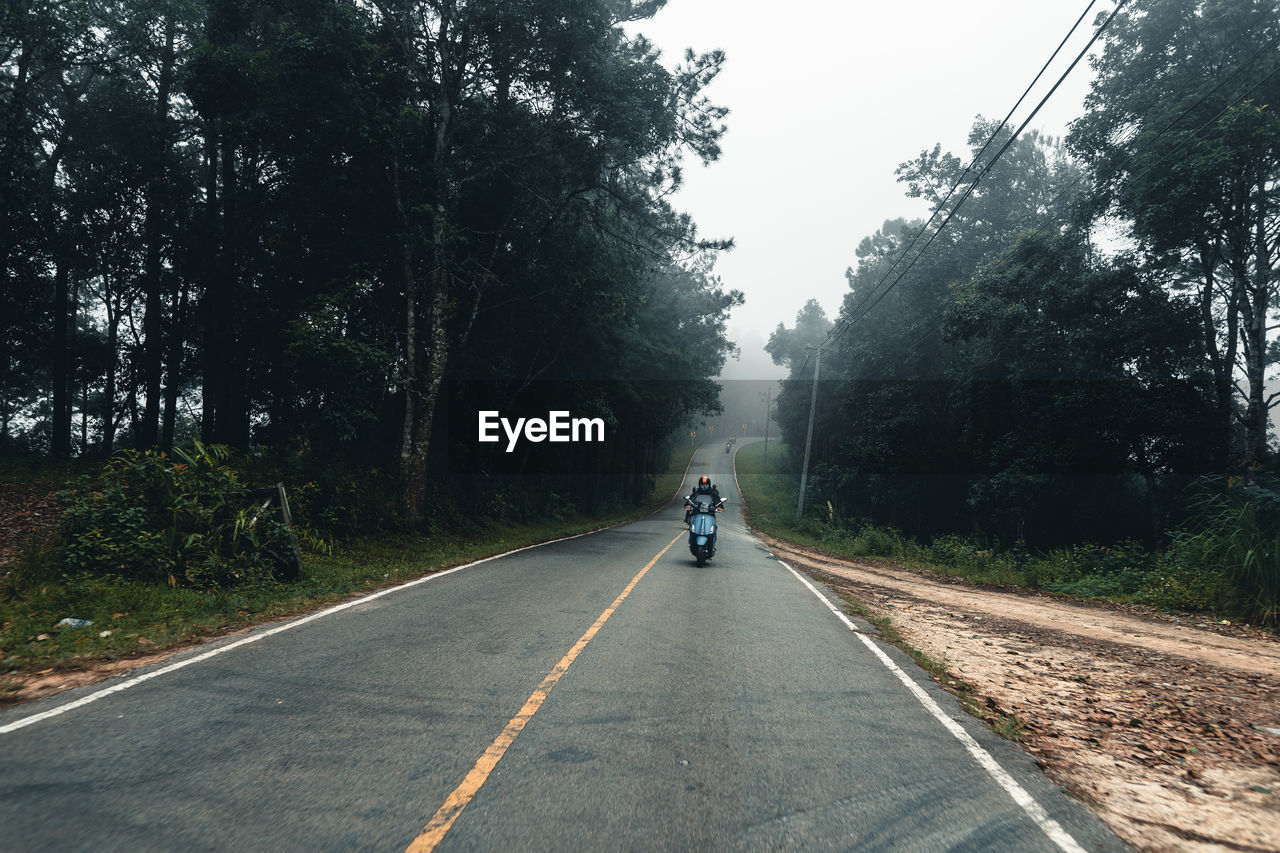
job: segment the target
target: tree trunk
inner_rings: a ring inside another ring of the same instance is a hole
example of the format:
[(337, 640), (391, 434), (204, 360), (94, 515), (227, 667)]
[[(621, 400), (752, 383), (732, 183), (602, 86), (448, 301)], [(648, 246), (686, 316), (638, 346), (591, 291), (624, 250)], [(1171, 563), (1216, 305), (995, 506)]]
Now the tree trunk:
[(145, 307), (143, 322), (143, 369), (145, 389), (145, 407), (136, 437), (137, 446), (141, 448), (154, 446), (158, 441), (162, 369), (164, 349), (162, 327), (161, 271), (162, 213), (160, 199), (163, 190), (165, 156), (168, 143), (168, 120), (174, 64), (175, 19), (172, 13), (167, 16), (165, 27), (165, 44), (158, 83), (152, 155), (147, 189), (145, 230), (146, 252), (144, 275)]
[(212, 138), (206, 140), (206, 154), (210, 162), (210, 200), (216, 197), (213, 173), (220, 162), (221, 205), (210, 204), (215, 225), (209, 282), (202, 305), (204, 317), (204, 357), (205, 421), (202, 431), (207, 441), (243, 447), (248, 445), (249, 420), (243, 374), (244, 356), (239, 350), (238, 327), (235, 317), (239, 270), (239, 246), (237, 154), (224, 120), (217, 130), (211, 129)]
[(70, 390), (70, 344), (68, 332), (70, 305), (69, 282), (69, 260), (59, 256), (55, 272), (55, 302), (54, 306), (53, 353), (52, 424), (51, 449), (54, 458), (67, 458), (70, 454), (71, 427)]
[(108, 330), (107, 343), (108, 360), (104, 378), (104, 390), (100, 416), (102, 421), (101, 452), (105, 455), (110, 455), (113, 450), (115, 427), (114, 399), (116, 388), (116, 368), (118, 341), (118, 329), (120, 318), (120, 305), (111, 303), (115, 300), (109, 297), (106, 301)]
[(426, 507), (428, 459), (435, 412), (447, 365), (448, 351), (446, 312), (447, 295), (443, 289), (437, 289), (431, 296), (427, 333), (430, 343), (426, 358), (420, 404), (417, 408), (407, 474), (408, 478), (406, 493), (409, 499), (405, 507), (406, 519), (414, 524), (422, 522)]
[(1233, 420), (1233, 410), (1231, 377), (1232, 365), (1224, 359), (1218, 344), (1218, 326), (1213, 311), (1216, 286), (1216, 270), (1219, 260), (1217, 246), (1204, 242), (1198, 248), (1202, 282), (1199, 305), (1204, 347), (1212, 370), (1216, 405), (1217, 435), (1214, 442), (1214, 456), (1213, 465), (1216, 470), (1223, 470), (1227, 467)]
[(1257, 186), (1257, 199), (1254, 211), (1253, 253), (1255, 262), (1250, 287), (1250, 295), (1253, 307), (1249, 332), (1251, 340), (1247, 370), (1249, 385), (1248, 426), (1250, 462), (1262, 462), (1268, 455), (1268, 416), (1269, 410), (1265, 385), (1265, 372), (1267, 364), (1267, 314), (1271, 304), (1272, 286), (1271, 252), (1267, 236), (1267, 197), (1266, 174), (1260, 174)]
[[(72, 363), (70, 372), (69, 381), (80, 379), (79, 395), (80, 403), (80, 430), (79, 453), (82, 457), (87, 451), (87, 388), (88, 380), (82, 363), (78, 364)], [(73, 356), (76, 352), (76, 338), (78, 334), (78, 323), (80, 296), (80, 286), (78, 281), (72, 281), (70, 289), (69, 329), (68, 352)]]
[(185, 335), (189, 288), (185, 280), (180, 280), (177, 286), (174, 300), (177, 307), (169, 331), (164, 407), (160, 445), (162, 449), (168, 450), (173, 447), (176, 425), (178, 397), (182, 379), (182, 359)]
[(80, 455), (84, 456), (88, 451), (88, 375), (82, 371), (81, 394), (80, 425)]
[(218, 301), (219, 344), (222, 354), (218, 368), (219, 376), (218, 387), (219, 391), (217, 423), (219, 441), (237, 447), (245, 447), (248, 443), (248, 419), (243, 372), (244, 356), (241, 352), (235, 313), (239, 286), (239, 239), (241, 231), (239, 220), (238, 166), (235, 146), (224, 125), (221, 143), (222, 169), (222, 250)]
[[(404, 516), (407, 522), (415, 525), (423, 521), (426, 505), (428, 460), (435, 412), (448, 362), (449, 261), (448, 240), (449, 185), (447, 175), (453, 82), (451, 77), (453, 62), (450, 45), (452, 4), (443, 4), (435, 41), (438, 64), (438, 89), (433, 105), (435, 132), (433, 158), (432, 259), (431, 294), (427, 319), (426, 337), (428, 345), (420, 389), (409, 389), (406, 395), (406, 406), (413, 406), (413, 429), (407, 457), (402, 456), (401, 478)], [(419, 392), (417, 401), (409, 401), (415, 390)]]
[(12, 246), (13, 227), (10, 219), (19, 212), (11, 209), (13, 192), (17, 188), (11, 185), (16, 171), (11, 165), (17, 162), (22, 145), (22, 129), (26, 123), (25, 118), (28, 83), (33, 51), (29, 44), (24, 44), (14, 65), (15, 73), (11, 81), (7, 109), (6, 133), (0, 141), (0, 285), (8, 285), (9, 257)]
[(1266, 316), (1266, 298), (1259, 299), (1257, 288), (1252, 288), (1249, 296), (1252, 310), (1244, 333), (1249, 341), (1245, 349), (1246, 359), (1246, 375), (1248, 386), (1248, 399), (1246, 413), (1246, 461), (1251, 468), (1265, 459), (1267, 434), (1264, 374), (1265, 370)]
[(217, 268), (219, 223), (218, 161), (217, 156), (217, 126), (214, 118), (204, 121), (205, 194), (205, 231), (202, 249), (202, 271), (204, 278), (204, 291), (199, 308), (203, 340), (201, 368), (202, 394), (201, 437), (206, 442), (214, 442), (217, 438), (218, 360), (222, 354), (219, 348), (221, 337), (216, 308), (221, 287)]
[(405, 338), (400, 383), (404, 396), (404, 413), (401, 430), (399, 454), (399, 472), (402, 510), (407, 520), (416, 521), (421, 513), (425, 495), (416, 487), (421, 478), (414, 475), (414, 431), (418, 390), (416, 372), (417, 285), (412, 234), (407, 215), (401, 178), (399, 153), (395, 153), (391, 165), (391, 177), (393, 197), (400, 234), (399, 244), (401, 269), (405, 299)]

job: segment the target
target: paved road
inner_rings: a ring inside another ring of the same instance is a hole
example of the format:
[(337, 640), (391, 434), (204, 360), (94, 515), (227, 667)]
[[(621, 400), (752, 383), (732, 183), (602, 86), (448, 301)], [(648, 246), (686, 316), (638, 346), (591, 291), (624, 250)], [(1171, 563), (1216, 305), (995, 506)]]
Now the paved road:
[[(697, 569), (685, 546), (679, 502), (642, 521), (481, 563), (267, 636), (264, 629), (232, 649), (0, 735), (0, 848), (7, 850), (405, 850), (413, 844), (445, 850), (849, 849), (1050, 851), (1125, 849), (1088, 811), (1044, 779), (1023, 753), (973, 720), (897, 651), (851, 631), (819, 597), (744, 530), (728, 456), (712, 448), (697, 455), (688, 479), (709, 472), (732, 502), (722, 519), (721, 551), (708, 567)], [(110, 688), (117, 680), (3, 712), (0, 729)], [(932, 700), (952, 726), (977, 742), (967, 746), (925, 707)], [(910, 689), (885, 661), (907, 673)], [(435, 836), (422, 836), (434, 815)]]

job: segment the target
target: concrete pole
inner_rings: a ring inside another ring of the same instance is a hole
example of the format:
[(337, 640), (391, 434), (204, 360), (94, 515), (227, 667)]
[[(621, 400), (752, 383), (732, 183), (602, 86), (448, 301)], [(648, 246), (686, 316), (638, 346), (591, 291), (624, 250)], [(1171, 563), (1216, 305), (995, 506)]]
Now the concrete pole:
[(767, 391), (765, 422), (765, 435), (763, 461), (762, 465), (767, 465), (767, 455), (769, 432), (769, 417), (771, 401), (771, 386)]
[(821, 349), (817, 348), (811, 398), (811, 402), (800, 488), (797, 509), (796, 522), (798, 526), (802, 518), (807, 484), (807, 475), (809, 464), (815, 413), (821, 354)]

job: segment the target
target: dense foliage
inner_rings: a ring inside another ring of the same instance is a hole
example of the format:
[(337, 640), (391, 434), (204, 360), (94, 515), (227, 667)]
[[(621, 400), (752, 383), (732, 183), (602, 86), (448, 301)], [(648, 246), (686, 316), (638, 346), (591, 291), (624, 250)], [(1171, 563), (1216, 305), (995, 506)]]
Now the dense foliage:
[(84, 479), (64, 495), (68, 507), (63, 519), (65, 542), (59, 551), (59, 560), (65, 573), (114, 576), (126, 579), (203, 587), (237, 586), (253, 582), (296, 579), (293, 544), (288, 531), (267, 506), (253, 507), (248, 489), (227, 463), (227, 448), (196, 443), (192, 453), (177, 449), (172, 457), (163, 452), (122, 450), (112, 458), (98, 477)]
[(790, 446), (804, 447), (815, 367), (819, 375), (809, 499), (812, 512), (861, 530), (871, 523), (926, 540), (958, 536), (977, 550), (1083, 548), (1079, 543), (1135, 541), (1166, 556), (1174, 571), (1212, 570), (1232, 597), (1260, 617), (1277, 613), (1277, 564), (1271, 560), (1280, 520), (1260, 503), (1273, 458), (1268, 442), (1268, 377), (1280, 354), (1270, 335), (1275, 329), (1280, 241), (1280, 85), (1266, 47), (1280, 37), (1280, 5), (1273, 0), (1221, 4), (1204, 0), (1133, 0), (1120, 11), (1106, 33), (1092, 90), (1066, 141), (1024, 134), (987, 170), (1011, 131), (980, 119), (974, 125), (966, 158), (928, 149), (897, 169), (909, 196), (928, 200), (936, 215), (930, 223), (893, 220), (860, 244), (840, 316), (829, 320), (816, 303), (803, 307), (792, 329), (780, 325), (769, 345), (775, 360), (792, 371), (779, 400), (778, 421)]
[(16, 0), (0, 7), (0, 423), (0, 450), (65, 456), (188, 445), (194, 437), (242, 450), (263, 445), (391, 474), (400, 517), (413, 524), (458, 492), (448, 481), (449, 461), (475, 440), (448, 430), (442, 411), (466, 404), (479, 381), (505, 406), (542, 380), (542, 404), (615, 424), (604, 444), (537, 475), (564, 493), (607, 458), (609, 480), (590, 487), (632, 498), (643, 491), (670, 431), (692, 414), (715, 405), (713, 377), (727, 352), (724, 319), (742, 295), (724, 288), (711, 270), (714, 251), (727, 244), (699, 239), (692, 222), (667, 205), (685, 157), (715, 160), (725, 112), (702, 94), (725, 60), (721, 54), (692, 55), (668, 72), (652, 45), (622, 27), (661, 8), (662, 2), (441, 0), (131, 0), (127, 2)]

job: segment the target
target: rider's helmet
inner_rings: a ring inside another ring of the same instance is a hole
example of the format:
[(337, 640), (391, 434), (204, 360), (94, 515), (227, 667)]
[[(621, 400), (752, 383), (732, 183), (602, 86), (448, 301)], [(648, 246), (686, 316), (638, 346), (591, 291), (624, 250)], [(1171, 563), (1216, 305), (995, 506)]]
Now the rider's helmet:
[(697, 491), (701, 493), (709, 493), (711, 490), (711, 482), (709, 477), (705, 475), (700, 477), (698, 484)]

